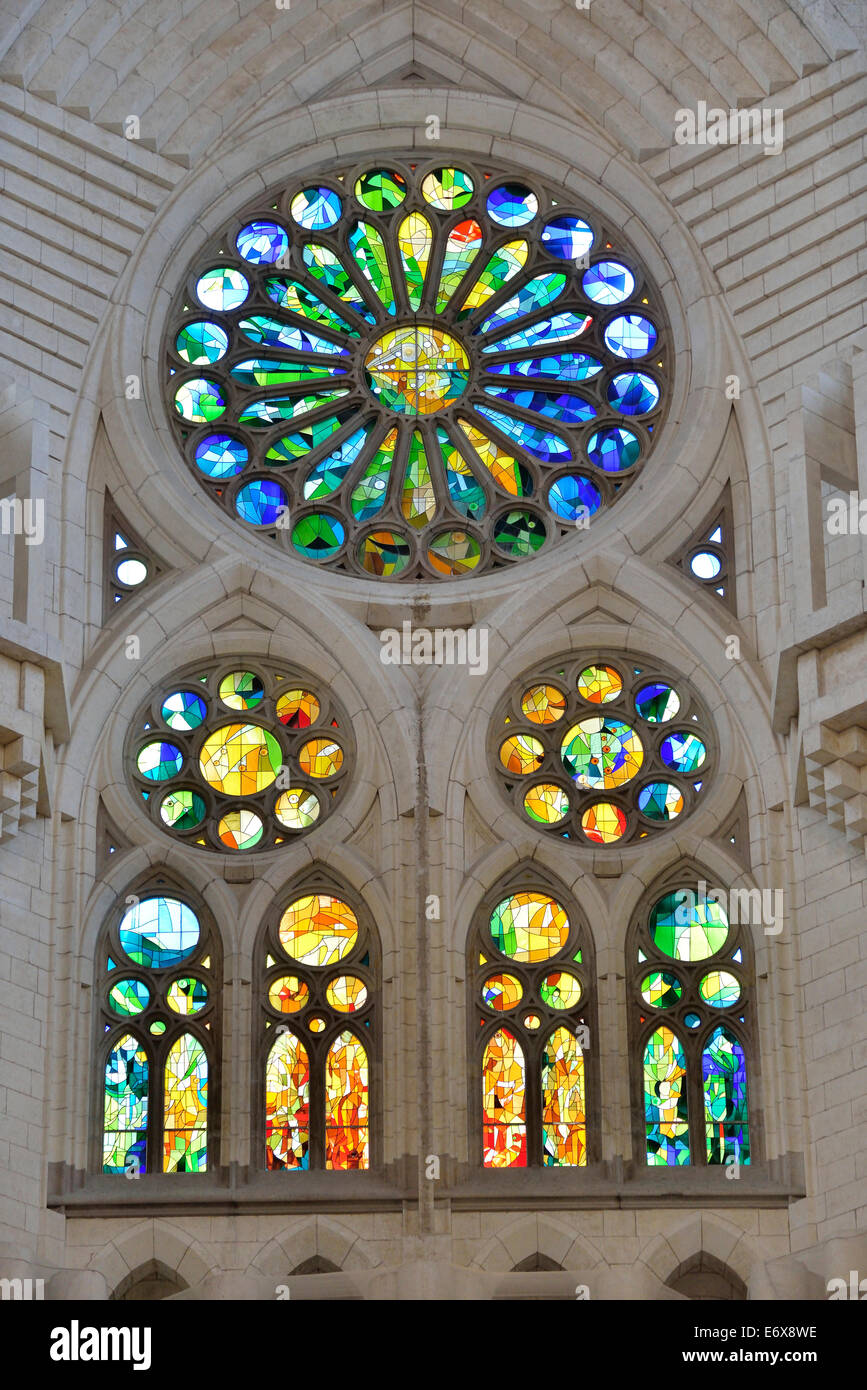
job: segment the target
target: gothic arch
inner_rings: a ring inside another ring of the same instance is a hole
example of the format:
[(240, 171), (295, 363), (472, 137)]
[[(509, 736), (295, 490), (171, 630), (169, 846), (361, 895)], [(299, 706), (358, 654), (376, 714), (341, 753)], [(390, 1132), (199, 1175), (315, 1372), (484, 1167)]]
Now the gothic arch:
[(316, 1258), (327, 1260), (345, 1274), (375, 1269), (382, 1262), (374, 1246), (356, 1233), (352, 1228), (331, 1217), (318, 1215), (297, 1221), (273, 1237), (251, 1260), (247, 1269), (277, 1277), (296, 1270), (299, 1265)]

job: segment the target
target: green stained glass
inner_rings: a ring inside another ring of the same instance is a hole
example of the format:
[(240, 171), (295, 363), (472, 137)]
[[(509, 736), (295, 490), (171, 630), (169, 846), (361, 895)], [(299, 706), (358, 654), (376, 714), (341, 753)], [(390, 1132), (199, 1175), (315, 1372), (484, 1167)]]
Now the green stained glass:
[(123, 1016), (133, 1016), (142, 1013), (149, 1003), (150, 993), (146, 985), (140, 980), (129, 978), (125, 978), (114, 981), (109, 994), (109, 1004), (113, 1011)]
[(348, 472), (354, 465), (363, 449), (372, 428), (372, 424), (367, 424), (353, 433), (335, 450), (312, 469), (304, 484), (303, 493), (305, 500), (317, 500), (330, 496), (340, 488)]
[(442, 312), (457, 290), (465, 275), (475, 260), (483, 244), (483, 231), (476, 221), (470, 219), (458, 224), (449, 234), (446, 245), (435, 308), (437, 313)]
[(357, 178), (354, 187), (355, 196), (362, 205), (371, 211), (378, 212), (389, 211), (400, 205), (406, 197), (406, 182), (399, 173), (382, 169), (374, 169)]
[(644, 1097), (647, 1164), (651, 1166), (681, 1166), (690, 1164), (689, 1135), (686, 1082), (686, 1062), (681, 1042), (669, 1027), (661, 1027), (648, 1039), (644, 1053)]
[(499, 518), (494, 529), (494, 539), (497, 545), (515, 559), (526, 558), (539, 550), (544, 543), (546, 536), (544, 522), (536, 513), (524, 511), (509, 511)]
[(517, 239), (504, 244), (489, 259), (462, 304), (459, 319), (465, 318), (485, 303), (519, 273), (525, 265), (529, 252), (529, 245), (524, 239)]
[(405, 537), (392, 530), (375, 531), (364, 538), (358, 547), (357, 556), (359, 563), (367, 573), (386, 578), (396, 576), (408, 568), (412, 555), (411, 546)]
[(324, 513), (316, 513), (304, 517), (292, 530), (292, 543), (306, 558), (317, 560), (329, 559), (340, 550), (345, 538), (345, 528), (338, 518)]
[(663, 1009), (673, 1007), (680, 999), (682, 995), (682, 987), (677, 977), (670, 973), (657, 971), (648, 975), (642, 980), (640, 988), (644, 1002), (651, 1007)]
[(562, 294), (566, 285), (566, 276), (558, 271), (538, 276), (530, 280), (492, 314), (482, 322), (477, 331), (481, 333), (489, 333), (513, 320), (545, 308)]
[(303, 426), (293, 434), (282, 437), (269, 447), (265, 456), (269, 464), (279, 466), (292, 463), (323, 444), (350, 419), (353, 412), (344, 412), (340, 414), (325, 417), (315, 422)]
[(330, 404), (349, 395), (348, 390), (340, 389), (301, 396), (276, 398), (272, 397), (253, 402), (239, 414), (239, 424), (253, 428), (266, 428), (281, 421), (295, 419)]
[(486, 509), (486, 499), (484, 490), (461, 455), (451, 442), (445, 430), (438, 426), (437, 431), (437, 439), (440, 446), (447, 485), (452, 506), (463, 516), (472, 520), (480, 520)]
[(425, 176), (422, 182), (422, 196), (429, 205), (441, 211), (454, 211), (469, 202), (474, 192), (474, 185), (471, 176), (464, 171), (453, 167), (445, 167), (433, 171)]
[(208, 990), (204, 982), (194, 977), (175, 980), (170, 987), (166, 997), (169, 1008), (176, 1013), (184, 1015), (190, 1015), (198, 1012), (205, 1007), (208, 1001)]
[(312, 277), (317, 279), (364, 318), (372, 323), (376, 321), (374, 315), (368, 308), (363, 296), (336, 253), (326, 246), (311, 242), (305, 246), (302, 255), (304, 263)]
[(164, 824), (169, 828), (176, 831), (184, 831), (192, 829), (199, 825), (205, 817), (206, 807), (204, 800), (199, 794), (187, 789), (183, 789), (168, 794), (160, 804), (159, 814)]
[(436, 513), (436, 499), (431, 478), (430, 468), (420, 431), (414, 431), (410, 439), (409, 452), (404, 479), (401, 506), (403, 516), (413, 527), (420, 528), (426, 525)]
[(324, 324), (332, 329), (354, 337), (359, 336), (358, 331), (344, 318), (310, 289), (298, 282), (278, 277), (271, 277), (265, 281), (265, 290), (269, 298), (282, 308), (311, 320)]
[(357, 520), (362, 521), (368, 520), (377, 514), (385, 504), (399, 431), (395, 428), (389, 431), (366, 468), (360, 480), (352, 491), (350, 502), (352, 513)]
[(219, 325), (204, 321), (185, 324), (176, 337), (176, 350), (179, 356), (190, 365), (207, 365), (215, 362), (224, 356), (228, 348), (228, 336)]
[(231, 367), (231, 377), (242, 385), (250, 387), (256, 386), (265, 387), (285, 385), (320, 378), (328, 378), (345, 374), (345, 368), (323, 364), (291, 363), (276, 359), (247, 359)]
[(658, 949), (670, 958), (688, 961), (696, 961), (708, 958), (722, 949), (728, 935), (728, 918), (722, 906), (712, 898), (698, 896), (689, 888), (667, 893), (658, 900), (650, 912), (648, 925), (651, 936)]
[(369, 224), (359, 221), (350, 233), (349, 242), (356, 264), (369, 282), (389, 315), (394, 315), (396, 307), (386, 251), (383, 239), (378, 229)]

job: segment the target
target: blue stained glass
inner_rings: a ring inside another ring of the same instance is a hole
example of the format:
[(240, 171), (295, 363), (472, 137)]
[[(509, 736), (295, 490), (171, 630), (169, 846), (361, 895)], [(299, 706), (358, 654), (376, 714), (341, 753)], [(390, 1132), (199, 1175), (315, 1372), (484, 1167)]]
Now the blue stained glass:
[(192, 954), (199, 942), (200, 928), (196, 914), (190, 907), (176, 899), (156, 895), (142, 900), (126, 911), (119, 925), (119, 938), (122, 949), (134, 964), (155, 969), (172, 968)]
[(328, 305), (314, 292), (299, 282), (273, 277), (265, 281), (265, 292), (272, 301), (279, 306), (290, 311), (318, 321), (339, 332), (343, 332), (354, 337), (358, 337), (358, 330), (351, 326), (348, 321)]
[(319, 353), (331, 355), (348, 355), (348, 349), (314, 333), (293, 324), (284, 323), (279, 320), (266, 316), (255, 316), (248, 319), (241, 320), (238, 326), (246, 338), (254, 343), (271, 347), (283, 348), (299, 352)]
[(541, 236), (543, 247), (551, 254), (561, 259), (572, 260), (583, 256), (592, 248), (594, 237), (592, 230), (586, 222), (574, 216), (563, 215), (546, 223)]
[(167, 696), (162, 705), (161, 714), (164, 721), (174, 730), (192, 730), (200, 726), (207, 714), (207, 707), (203, 699), (192, 691), (176, 691)]
[(228, 349), (229, 339), (227, 334), (219, 325), (205, 321), (200, 321), (185, 324), (178, 334), (176, 340), (176, 350), (181, 357), (191, 365), (203, 365), (212, 364), (222, 358)]
[(686, 1026), (694, 1030), (701, 1026), (701, 1019), (699, 1015), (691, 1012), (685, 1015), (684, 1020)]
[(348, 389), (335, 389), (335, 390), (307, 396), (289, 398), (283, 397), (277, 398), (273, 397), (251, 402), (239, 417), (239, 424), (259, 428), (298, 418), (349, 394)]
[(570, 312), (565, 312), (538, 321), (510, 334), (496, 342), (482, 348), (484, 354), (512, 351), (516, 349), (531, 348), (539, 341), (561, 342), (578, 336), (587, 330), (592, 322), (592, 316), (580, 316)]
[(533, 221), (538, 211), (538, 201), (534, 193), (525, 185), (518, 183), (507, 183), (492, 190), (487, 199), (487, 208), (488, 214), (494, 222), (507, 227), (516, 227), (526, 225)]
[[(454, 447), (443, 429), (437, 428), (437, 436), (442, 452), (450, 500), (457, 511), (470, 520), (480, 520), (484, 514), (487, 504), (485, 492)], [(457, 460), (459, 467), (452, 466)], [(467, 471), (462, 471), (461, 464)]]
[(654, 380), (645, 374), (636, 372), (627, 372), (614, 377), (607, 389), (607, 396), (609, 403), (623, 414), (632, 415), (643, 415), (654, 409), (659, 402), (660, 392)]
[(291, 214), (295, 221), (307, 230), (318, 231), (326, 230), (336, 225), (341, 215), (342, 209), (341, 201), (336, 192), (325, 187), (312, 187), (303, 190), (293, 197), (290, 207)]
[(571, 523), (593, 515), (598, 511), (602, 503), (601, 493), (589, 478), (580, 474), (571, 474), (559, 478), (551, 487), (548, 493), (548, 504), (557, 515)]
[(674, 770), (685, 773), (692, 773), (702, 766), (706, 757), (705, 743), (692, 733), (672, 733), (663, 742), (660, 748), (660, 755), (663, 762)]
[(486, 393), (526, 409), (567, 424), (584, 423), (594, 418), (597, 412), (593, 406), (579, 397), (566, 394), (555, 396), (544, 391), (522, 390), (499, 386), (486, 386)]
[(629, 314), (616, 317), (607, 326), (604, 332), (605, 343), (614, 355), (629, 359), (641, 357), (652, 351), (657, 342), (658, 336), (655, 326), (650, 320), (639, 314)]
[(240, 518), (249, 524), (261, 526), (273, 526), (280, 516), (285, 514), (288, 507), (287, 494), (279, 484), (269, 479), (253, 480), (241, 488), (235, 497), (235, 508)]
[(563, 382), (582, 381), (596, 376), (602, 369), (603, 363), (589, 354), (564, 352), (558, 355), (515, 360), (510, 362), (486, 364), (485, 370), (490, 374), (536, 378), (553, 379)]
[(212, 434), (199, 441), (195, 450), (195, 460), (197, 467), (211, 479), (222, 480), (233, 477), (242, 471), (249, 458), (248, 448), (240, 441), (226, 434)]
[(742, 1046), (734, 1034), (724, 1027), (717, 1027), (702, 1053), (702, 1070), (706, 1135), (707, 1163), (723, 1164), (729, 1156), (736, 1156), (742, 1163), (750, 1163), (750, 1154), (747, 1097), (746, 1061)]
[(592, 463), (608, 472), (624, 471), (633, 465), (639, 457), (641, 447), (638, 439), (632, 432), (620, 427), (614, 427), (593, 432), (586, 445), (588, 458)]
[(279, 260), (289, 248), (289, 238), (284, 229), (276, 223), (268, 221), (255, 221), (242, 228), (236, 239), (236, 246), (241, 256), (254, 265), (271, 264)]
[(594, 303), (605, 306), (620, 304), (628, 299), (634, 290), (635, 284), (634, 276), (626, 266), (616, 261), (604, 260), (589, 268), (582, 277), (582, 283), (585, 293)]
[(217, 311), (230, 312), (243, 304), (249, 292), (249, 283), (246, 277), (234, 267), (222, 265), (214, 267), (204, 272), (197, 282), (196, 293), (199, 300), (205, 307)]
[(496, 328), (535, 311), (546, 307), (562, 294), (566, 284), (566, 276), (559, 272), (551, 272), (532, 278), (492, 314), (474, 331), (480, 334), (492, 332)]
[(568, 445), (557, 435), (547, 430), (540, 429), (522, 420), (515, 419), (489, 407), (482, 405), (476, 405), (478, 413), (488, 419), (512, 439), (537, 457), (547, 462), (572, 459), (572, 454)]
[(357, 459), (368, 437), (371, 426), (366, 425), (353, 433), (335, 450), (312, 469), (304, 484), (303, 491), (306, 500), (319, 499), (332, 495), (341, 485), (346, 475)]

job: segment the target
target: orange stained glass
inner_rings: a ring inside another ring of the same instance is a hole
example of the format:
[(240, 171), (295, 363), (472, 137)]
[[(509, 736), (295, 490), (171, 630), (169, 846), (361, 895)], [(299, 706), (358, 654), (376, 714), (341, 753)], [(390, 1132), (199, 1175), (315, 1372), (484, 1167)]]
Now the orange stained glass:
[(585, 699), (594, 703), (607, 703), (617, 698), (622, 690), (622, 681), (617, 671), (613, 667), (591, 665), (580, 673), (577, 685), (578, 693)]
[(271, 1007), (284, 1014), (297, 1012), (304, 1008), (308, 1001), (309, 991), (307, 984), (297, 976), (287, 975), (275, 979), (269, 986), (268, 996)]
[(326, 1000), (336, 1011), (344, 1013), (353, 1013), (363, 1008), (367, 1002), (368, 992), (364, 981), (355, 975), (344, 975), (338, 977), (330, 982), (326, 991)]
[(526, 1130), (525, 1067), (523, 1050), (513, 1034), (502, 1028), (492, 1036), (485, 1049), (483, 1061), (483, 1096), (484, 1166), (489, 1168), (527, 1166)]
[(164, 1139), (163, 1172), (201, 1172), (207, 1169), (207, 1112), (208, 1060), (202, 1043), (192, 1034), (184, 1034), (171, 1046), (165, 1066), (164, 1087)]
[(538, 684), (527, 689), (521, 697), (521, 708), (526, 718), (541, 725), (553, 723), (562, 717), (566, 708), (566, 697), (560, 690), (550, 684)]
[(337, 963), (353, 950), (358, 938), (358, 921), (350, 907), (337, 897), (324, 893), (316, 893), (297, 898), (283, 913), (278, 929), (280, 942), (287, 955), (305, 965), (325, 966)]
[(511, 774), (522, 776), (537, 771), (544, 759), (545, 750), (541, 742), (531, 735), (517, 734), (511, 736), (502, 743), (499, 752), (500, 762)]
[(339, 744), (328, 738), (318, 738), (310, 741), (302, 746), (299, 755), (299, 762), (302, 772), (317, 778), (328, 778), (340, 771), (344, 760), (343, 751)]
[(206, 739), (199, 756), (200, 770), (207, 783), (217, 791), (229, 796), (247, 796), (263, 790), (275, 781), (283, 761), (280, 745), (272, 735), (258, 726), (249, 724), (232, 724), (218, 729)]
[(288, 1032), (277, 1037), (270, 1051), (266, 1067), (266, 1162), (269, 1169), (296, 1168), (309, 1168), (309, 1097), (310, 1079), (308, 1055), (303, 1043), (296, 1035)]
[(523, 988), (520, 982), (516, 977), (509, 974), (498, 974), (492, 976), (485, 981), (482, 987), (482, 995), (484, 1002), (489, 1008), (499, 1011), (507, 1011), (517, 1006), (523, 996)]
[(624, 812), (613, 803), (599, 802), (587, 808), (581, 816), (581, 826), (588, 839), (595, 843), (610, 844), (621, 838), (626, 828), (627, 820)]
[(586, 1146), (586, 1115), (584, 1062), (581, 1048), (575, 1035), (568, 1028), (562, 1027), (556, 1030), (544, 1044), (542, 1059), (543, 1158), (546, 1166), (585, 1166), (587, 1161)]
[(519, 474), (517, 461), (486, 435), (467, 421), (460, 419), (458, 424), (495, 482), (502, 490), (515, 497), (523, 495)]
[(368, 1122), (368, 1060), (364, 1044), (352, 1033), (347, 1031), (339, 1035), (331, 1045), (326, 1059), (325, 1102), (326, 1169), (367, 1169), (369, 1165)]
[(523, 1023), (526, 1028), (533, 1031), (538, 1030), (541, 1026), (541, 1020), (540, 1016), (534, 1013), (529, 1013), (523, 1019)]
[(315, 723), (322, 711), (317, 697), (308, 690), (295, 689), (284, 693), (278, 700), (276, 706), (277, 717), (284, 726), (294, 729), (304, 729)]
[(498, 904), (491, 913), (490, 930), (494, 943), (503, 954), (517, 961), (531, 963), (548, 960), (565, 947), (569, 934), (569, 920), (564, 908), (549, 895), (533, 890), (515, 893)]

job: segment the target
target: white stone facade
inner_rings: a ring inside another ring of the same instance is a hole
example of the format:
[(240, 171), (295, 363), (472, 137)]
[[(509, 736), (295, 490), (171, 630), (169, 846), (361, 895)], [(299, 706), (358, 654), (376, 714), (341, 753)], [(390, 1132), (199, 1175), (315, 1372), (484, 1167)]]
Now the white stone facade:
[[(297, 1297), (568, 1297), (582, 1283), (594, 1298), (677, 1298), (677, 1271), (721, 1265), (755, 1297), (827, 1297), (826, 1281), (867, 1265), (867, 533), (828, 534), (826, 498), (867, 494), (867, 121), (864, 8), (854, 0), (593, 0), (586, 11), (559, 0), (387, 3), (250, 0), (0, 0), (2, 134), (0, 496), (45, 498), (44, 543), (0, 536), (0, 1274), (45, 1277), (52, 1297), (160, 1296), (271, 1298), (282, 1283)], [(487, 577), (412, 589), (353, 582), (280, 556), (206, 502), (174, 446), (161, 403), (159, 349), (166, 311), (194, 249), (258, 192), (342, 158), (430, 152), (426, 118), (439, 115), (441, 149), (543, 171), (624, 230), (666, 300), (676, 357), (669, 419), (641, 482), (573, 544)], [(163, 865), (204, 897), (223, 935), (223, 1186), (191, 1197), (181, 1174), (156, 1195), (89, 1182), (94, 945), (109, 909), (132, 881)], [(466, 941), (479, 899), (517, 864), (539, 864), (579, 900), (594, 934), (598, 976), (603, 1164), (581, 1196), (543, 1169), (505, 1185), (474, 1169), (468, 1123)], [(682, 861), (731, 886), (783, 890), (784, 931), (755, 935), (757, 1063), (750, 1076), (761, 1161), (734, 1183), (723, 1172), (644, 1171), (632, 1144), (623, 943), (636, 905), (648, 888)], [(367, 1181), (263, 1189), (250, 1143), (253, 947), (267, 905), (311, 865), (325, 866), (365, 899), (382, 946), (382, 1165)], [(341, 808), (311, 835), (249, 864), (197, 853), (156, 834), (130, 795), (121, 760), (127, 725), (149, 690), (179, 667), (220, 654), (290, 660), (333, 689), (352, 720), (359, 758)], [(720, 771), (683, 829), (598, 855), (525, 827), (499, 796), (484, 753), (490, 716), (509, 684), (534, 664), (589, 647), (658, 655), (696, 687), (717, 725)], [(429, 626), (487, 626), (489, 673), (382, 665), (377, 633), (408, 618)], [(676, 111), (707, 107), (769, 107), (785, 113), (782, 150), (675, 143)], [(735, 615), (670, 563), (730, 484)], [(103, 622), (105, 493), (162, 567), (155, 581)], [(749, 847), (722, 833), (744, 805)], [(441, 921), (425, 920), (425, 895), (441, 897)], [(429, 1154), (441, 1157), (440, 1181), (423, 1176)], [(514, 1272), (538, 1254), (555, 1267)], [(141, 660), (127, 659), (128, 635), (140, 638)], [(317, 1258), (326, 1273), (292, 1273)], [(104, 823), (118, 846), (104, 856)]]

